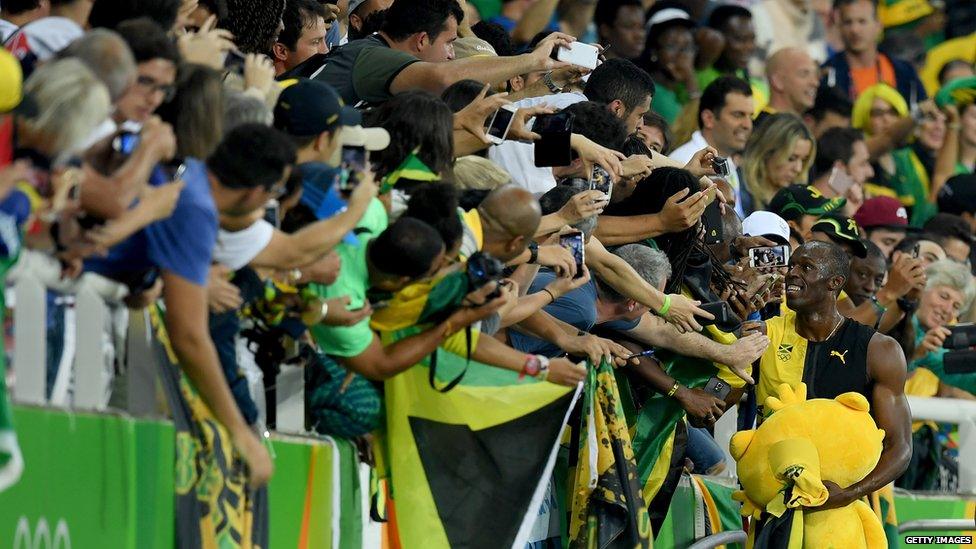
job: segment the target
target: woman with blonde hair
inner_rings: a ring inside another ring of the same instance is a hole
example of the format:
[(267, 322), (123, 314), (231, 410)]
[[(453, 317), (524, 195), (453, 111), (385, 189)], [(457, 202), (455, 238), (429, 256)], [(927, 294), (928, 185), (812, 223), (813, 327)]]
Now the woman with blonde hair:
[(767, 117), (753, 133), (746, 145), (743, 163), (743, 175), (748, 193), (743, 193), (743, 210), (746, 214), (767, 208), (770, 201), (777, 191), (792, 184), (806, 184), (808, 174), (816, 155), (816, 142), (811, 132), (798, 116), (788, 113), (777, 113)]

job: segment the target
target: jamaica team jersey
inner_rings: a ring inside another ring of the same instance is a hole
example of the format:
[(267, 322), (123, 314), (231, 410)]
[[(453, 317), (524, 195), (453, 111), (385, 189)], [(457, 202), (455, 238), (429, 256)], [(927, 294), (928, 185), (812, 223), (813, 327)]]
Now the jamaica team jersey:
[(808, 398), (833, 398), (846, 392), (859, 392), (870, 400), (873, 383), (867, 372), (867, 349), (875, 330), (846, 318), (833, 336), (822, 342), (810, 342), (798, 334), (795, 329), (796, 313), (788, 309), (784, 314), (766, 321), (766, 331), (770, 341), (770, 345), (760, 360), (760, 369), (757, 387), (757, 400), (760, 417), (765, 417), (764, 405), (766, 397), (776, 393), (777, 386), (784, 383), (794, 386), (802, 381), (807, 385)]

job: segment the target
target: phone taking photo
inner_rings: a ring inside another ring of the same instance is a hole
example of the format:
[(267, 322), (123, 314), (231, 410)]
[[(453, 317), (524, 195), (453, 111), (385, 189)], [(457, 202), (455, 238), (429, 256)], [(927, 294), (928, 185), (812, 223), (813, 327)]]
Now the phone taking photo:
[(845, 195), (855, 182), (845, 169), (842, 169), (835, 166), (831, 172), (827, 183), (830, 188), (840, 195)]
[(536, 116), (533, 124), (532, 131), (540, 135), (540, 139), (534, 144), (534, 158), (536, 167), (552, 167), (567, 166), (572, 162), (571, 135), (573, 128), (574, 116), (570, 113), (555, 113), (551, 114), (543, 114)]
[(488, 124), (486, 134), (489, 140), (494, 144), (501, 144), (505, 139), (511, 127), (517, 108), (513, 105), (504, 105), (497, 109)]
[(560, 236), (560, 245), (570, 250), (574, 258), (576, 265), (576, 274), (574, 278), (581, 278), (583, 275), (583, 267), (585, 262), (584, 239), (582, 231), (573, 231)]
[(572, 43), (567, 47), (559, 46), (552, 51), (551, 57), (556, 60), (592, 70), (598, 66), (599, 61), (600, 49), (595, 46), (577, 41)]
[(352, 146), (343, 146), (341, 152), (340, 166), (343, 174), (339, 182), (338, 188), (341, 192), (350, 193), (362, 180), (362, 174), (366, 171), (367, 163), (367, 152), (364, 147)]
[(280, 228), (280, 205), (278, 201), (274, 199), (270, 199), (265, 206), (265, 214), (264, 219), (270, 224), (276, 228)]
[(774, 268), (787, 267), (789, 263), (790, 253), (790, 248), (787, 244), (767, 247), (755, 247), (749, 249), (749, 263), (752, 268)]
[(612, 194), (612, 181), (610, 175), (603, 167), (597, 165), (593, 167), (591, 178), (589, 181), (589, 188), (592, 190), (596, 190), (602, 192), (605, 196), (604, 200), (609, 202)]

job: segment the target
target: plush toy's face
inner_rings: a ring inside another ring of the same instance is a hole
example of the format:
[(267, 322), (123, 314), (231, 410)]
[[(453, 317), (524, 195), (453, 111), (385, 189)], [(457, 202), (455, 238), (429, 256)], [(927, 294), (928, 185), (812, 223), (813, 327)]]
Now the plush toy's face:
[(864, 478), (876, 465), (880, 457), (884, 435), (870, 415), (868, 402), (861, 394), (847, 392), (833, 400), (821, 399), (805, 400), (806, 387), (801, 384), (795, 392), (784, 384), (780, 389), (780, 398), (773, 397), (767, 398), (766, 407), (776, 411), (756, 430), (739, 432), (733, 437), (730, 450), (737, 463), (739, 479), (751, 504), (761, 509), (779, 493), (783, 486), (783, 481), (777, 479), (769, 454), (772, 446), (781, 441), (793, 439), (806, 439), (816, 447), (820, 461), (820, 476), (845, 488)]

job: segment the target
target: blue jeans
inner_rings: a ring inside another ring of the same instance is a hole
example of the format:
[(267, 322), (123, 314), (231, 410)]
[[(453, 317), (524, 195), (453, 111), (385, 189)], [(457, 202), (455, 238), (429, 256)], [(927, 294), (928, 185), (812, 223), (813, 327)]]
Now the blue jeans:
[(717, 466), (724, 463), (725, 455), (721, 448), (708, 431), (702, 428), (693, 427), (688, 425), (688, 438), (686, 452), (686, 456), (691, 459), (694, 464), (694, 473), (699, 474), (708, 474)]

